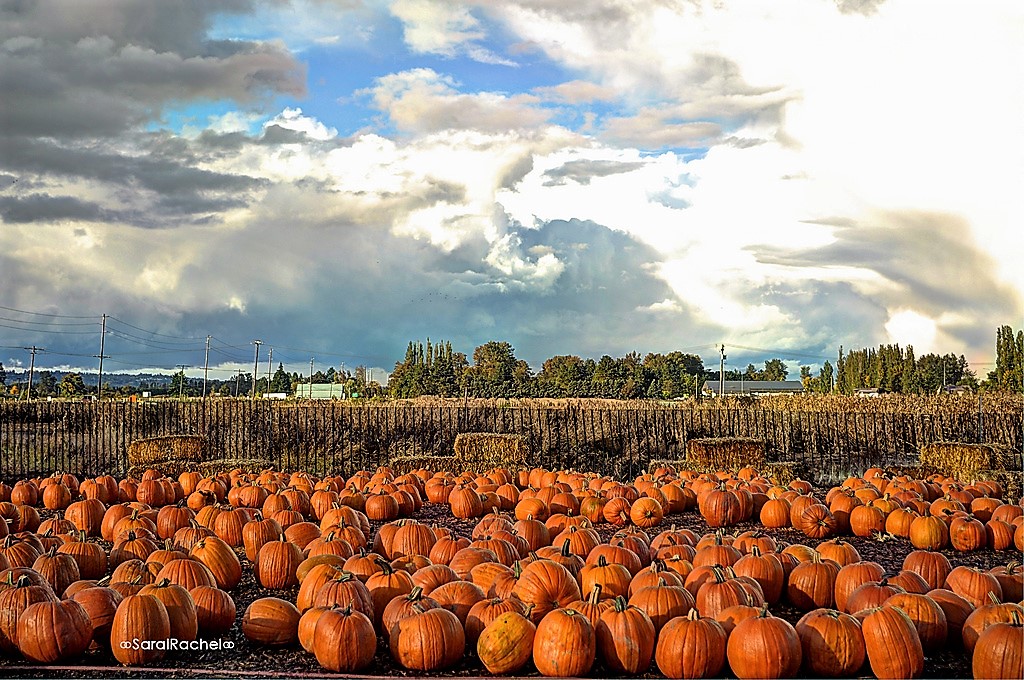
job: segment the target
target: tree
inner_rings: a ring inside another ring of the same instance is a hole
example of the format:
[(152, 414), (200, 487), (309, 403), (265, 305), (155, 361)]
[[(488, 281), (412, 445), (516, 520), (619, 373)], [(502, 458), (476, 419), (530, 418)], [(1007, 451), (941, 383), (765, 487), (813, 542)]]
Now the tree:
[(2, 362), (0, 362), (0, 386), (6, 385), (6, 371), (4, 367)]
[(591, 392), (591, 379), (593, 375), (595, 365), (593, 361), (585, 361), (576, 355), (563, 355), (553, 357), (545, 361), (540, 372), (537, 376), (538, 387), (541, 395), (551, 397), (582, 397), (589, 396)]
[(276, 393), (290, 393), (292, 390), (292, 380), (288, 373), (283, 368), (283, 363), (279, 363), (278, 367), (272, 378), (271, 382), (270, 391)]
[(512, 396), (517, 368), (517, 362), (512, 345), (507, 342), (490, 341), (476, 348), (473, 354), (473, 365), (467, 368), (463, 375), (463, 382), (471, 394), (482, 397), (505, 397)]
[(765, 368), (759, 379), (769, 381), (786, 381), (788, 374), (788, 370), (781, 359), (776, 358), (765, 361)]
[(48, 370), (40, 371), (38, 383), (33, 390), (33, 394), (40, 397), (51, 396), (55, 394), (57, 390), (57, 382), (52, 372)]
[(995, 370), (989, 374), (989, 384), (997, 389), (1014, 391), (1019, 392), (1024, 391), (1024, 331), (1018, 331), (1015, 335), (1012, 327), (1005, 325), (997, 329), (996, 342), (996, 363)]
[(64, 375), (60, 383), (59, 388), (60, 396), (67, 398), (73, 398), (85, 394), (86, 388), (82, 376), (78, 373), (69, 373)]

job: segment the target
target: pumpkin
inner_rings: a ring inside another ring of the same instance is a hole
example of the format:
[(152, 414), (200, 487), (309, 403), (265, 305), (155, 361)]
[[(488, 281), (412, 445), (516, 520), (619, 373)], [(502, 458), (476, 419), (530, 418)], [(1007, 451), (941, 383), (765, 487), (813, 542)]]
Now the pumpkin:
[(38, 602), (27, 607), (18, 619), (17, 628), (17, 638), (19, 650), (27, 659), (40, 663), (48, 664), (77, 657), (84, 652), (92, 641), (93, 628), (89, 614), (83, 606), (74, 600), (65, 600), (57, 602)]
[(948, 632), (945, 613), (939, 604), (926, 595), (907, 592), (894, 595), (885, 600), (884, 606), (891, 606), (900, 608), (905, 612), (914, 624), (920, 638), (923, 649), (927, 652), (932, 652), (945, 644)]
[(18, 634), (17, 623), (22, 613), (30, 606), (37, 603), (58, 601), (57, 598), (48, 584), (34, 572), (35, 580), (28, 573), (18, 576), (16, 582), (12, 579), (8, 580), (7, 587), (0, 591), (0, 649), (9, 652), (15, 652), (18, 648)]
[(260, 550), (266, 543), (277, 540), (285, 531), (278, 522), (271, 518), (265, 518), (261, 513), (257, 511), (253, 520), (246, 523), (242, 528), (242, 541), (245, 551), (246, 559), (255, 564)]
[(914, 550), (906, 556), (903, 563), (903, 569), (913, 571), (923, 577), (930, 590), (942, 588), (952, 568), (950, 562), (942, 553), (923, 550)]
[(389, 647), (392, 656), (398, 664), (407, 669), (427, 672), (439, 670), (453, 665), (462, 659), (465, 649), (465, 636), (463, 628), (456, 615), (445, 609), (437, 607), (414, 614), (395, 623), (390, 632)]
[(837, 609), (849, 613), (846, 605), (849, 597), (858, 587), (870, 581), (880, 581), (885, 573), (883, 567), (876, 562), (867, 561), (855, 563), (841, 568), (836, 576), (834, 589), (835, 593), (835, 605)]
[(949, 530), (946, 524), (938, 517), (926, 515), (914, 519), (911, 523), (909, 537), (912, 545), (917, 549), (930, 550), (939, 550), (949, 544)]
[(63, 594), (68, 586), (81, 578), (77, 563), (69, 554), (58, 553), (56, 548), (51, 548), (47, 553), (38, 557), (31, 567), (40, 574), (49, 583), (55, 594)]
[(154, 581), (159, 581), (165, 579), (190, 591), (200, 586), (217, 586), (216, 579), (208, 567), (197, 559), (191, 557), (172, 561), (163, 566), (155, 576)]
[(1021, 605), (1014, 603), (1000, 603), (994, 595), (990, 595), (988, 603), (978, 607), (970, 614), (964, 622), (961, 633), (964, 646), (969, 652), (973, 651), (982, 632), (992, 624), (1010, 621), (1015, 613), (1024, 616), (1024, 609)]
[(224, 591), (210, 585), (199, 585), (188, 591), (194, 600), (198, 629), (199, 633), (209, 637), (215, 637), (227, 633), (235, 622), (236, 614), (236, 604), (230, 595)]
[(284, 534), (280, 534), (278, 539), (264, 543), (260, 549), (255, 564), (254, 573), (256, 580), (262, 587), (273, 590), (287, 589), (299, 585), (296, 570), (303, 560), (303, 553), (299, 546), (285, 539)]
[(634, 675), (646, 672), (650, 665), (653, 657), (656, 633), (655, 625), (644, 611), (628, 603), (621, 595), (615, 598), (612, 607), (601, 614), (595, 629), (597, 653), (607, 668), (616, 673)]
[(116, 660), (124, 665), (138, 666), (150, 664), (162, 660), (167, 650), (161, 645), (135, 644), (164, 640), (168, 639), (171, 633), (170, 622), (166, 609), (161, 601), (152, 595), (129, 595), (119, 604), (112, 623), (110, 637), (111, 650)]
[(750, 553), (742, 557), (733, 565), (733, 569), (737, 576), (746, 576), (755, 580), (761, 587), (766, 603), (773, 604), (779, 601), (782, 593), (785, 575), (782, 564), (777, 555), (773, 553), (767, 553), (763, 554), (758, 546), (753, 546)]
[(563, 607), (582, 598), (578, 583), (571, 573), (563, 565), (547, 560), (537, 560), (525, 566), (511, 593), (527, 605), (533, 605), (531, 616), (533, 621), (540, 622), (546, 614), (558, 607)]
[(372, 596), (366, 585), (351, 572), (342, 570), (331, 569), (325, 580), (316, 592), (310, 604), (314, 606), (331, 606), (338, 605), (342, 607), (352, 605), (356, 610), (361, 611), (373, 620), (374, 616), (374, 608)]
[(697, 611), (692, 608), (687, 615), (674, 618), (666, 623), (658, 635), (655, 653), (655, 660), (660, 671), (668, 678), (704, 678), (717, 677), (725, 663), (727, 637), (725, 631), (718, 622), (709, 618), (699, 618)]
[(97, 587), (85, 588), (75, 593), (69, 598), (82, 605), (90, 619), (90, 625), (91, 637), (99, 646), (104, 647), (109, 645), (111, 626), (118, 606), (123, 599), (120, 593), (108, 587)]
[(171, 637), (181, 640), (195, 640), (198, 632), (197, 614), (194, 601), (189, 592), (181, 586), (173, 584), (166, 578), (154, 584), (148, 585), (140, 590), (139, 595), (151, 595), (157, 598), (164, 606), (167, 613), (171, 631)]
[(866, 658), (866, 650), (860, 623), (852, 616), (833, 609), (822, 608), (808, 612), (794, 625), (800, 640), (804, 665), (813, 675), (823, 677), (846, 677), (854, 675), (862, 666)]
[(830, 560), (822, 560), (816, 552), (811, 561), (798, 564), (792, 570), (789, 577), (787, 587), (787, 599), (795, 607), (805, 612), (815, 609), (832, 607), (835, 603), (835, 583), (840, 569), (839, 565)]
[(952, 569), (945, 582), (945, 587), (960, 595), (976, 607), (981, 607), (989, 601), (989, 593), (998, 600), (1003, 600), (1002, 588), (994, 575), (976, 568), (961, 565)]
[(868, 660), (873, 673), (880, 680), (921, 677), (924, 669), (924, 654), (921, 641), (913, 622), (901, 608), (885, 606), (870, 610), (862, 621), (862, 628)]
[(390, 637), (390, 632), (396, 623), (401, 620), (430, 609), (439, 607), (438, 603), (425, 595), (421, 587), (417, 586), (407, 595), (393, 598), (384, 608), (381, 618), (380, 628), (386, 639)]
[(794, 526), (810, 538), (823, 539), (832, 535), (838, 530), (838, 522), (828, 507), (816, 503), (806, 508), (799, 516)]
[(995, 623), (984, 630), (978, 639), (972, 657), (972, 669), (974, 678), (1001, 678), (1017, 680), (1024, 676), (1024, 628), (1022, 624), (1024, 617), (1019, 613), (1015, 613), (1008, 622)]
[(274, 597), (263, 597), (251, 603), (244, 613), (241, 624), (242, 633), (247, 639), (264, 645), (279, 646), (290, 645), (298, 640), (298, 626), (300, 614), (297, 608), (290, 602)]
[(758, 616), (744, 620), (737, 624), (727, 641), (726, 653), (730, 668), (737, 678), (792, 678), (800, 668), (802, 657), (802, 651), (800, 639), (794, 627), (786, 621), (769, 615), (764, 606)]
[(337, 673), (358, 673), (372, 664), (376, 651), (376, 635), (371, 620), (362, 613), (347, 607), (327, 609), (317, 618), (313, 635), (313, 651), (319, 664), (328, 670)]
[(596, 638), (594, 628), (587, 616), (573, 610), (561, 608), (553, 610), (543, 617), (537, 627), (533, 645), (533, 657), (534, 665), (541, 674), (548, 677), (568, 677), (583, 676), (589, 672), (596, 658)]
[(431, 597), (439, 606), (448, 610), (455, 614), (460, 622), (464, 626), (469, 613), (473, 606), (486, 599), (486, 595), (482, 589), (474, 583), (468, 581), (456, 580), (445, 584), (432, 591)]
[(464, 627), (467, 641), (470, 646), (475, 647), (483, 630), (492, 622), (501, 615), (507, 612), (513, 612), (523, 615), (527, 615), (527, 606), (517, 599), (511, 598), (506, 599), (498, 598), (492, 598), (479, 601), (472, 605), (467, 614), (464, 621)]
[(240, 561), (230, 546), (222, 540), (215, 536), (207, 536), (194, 545), (189, 554), (197, 559), (207, 567), (213, 575), (219, 588), (229, 591), (236, 587), (240, 581), (242, 575)]
[(496, 675), (509, 675), (517, 673), (528, 663), (532, 656), (533, 645), (537, 627), (528, 617), (515, 612), (507, 612), (499, 615), (482, 630), (476, 644), (477, 656), (489, 673)]

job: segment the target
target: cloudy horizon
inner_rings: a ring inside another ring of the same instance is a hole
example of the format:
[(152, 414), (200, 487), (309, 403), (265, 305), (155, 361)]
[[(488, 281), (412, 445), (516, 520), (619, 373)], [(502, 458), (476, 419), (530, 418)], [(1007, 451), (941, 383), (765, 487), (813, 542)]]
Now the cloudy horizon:
[(447, 340), (466, 355), (488, 340), (508, 341), (536, 369), (551, 356), (691, 351), (717, 369), (717, 345), (726, 344), (732, 369), (779, 356), (793, 368), (835, 359), (837, 350), (897, 343), (925, 352), (965, 354), (980, 377), (991, 368), (996, 327), (1024, 320), (1022, 190), (1024, 75), (1019, 50), (1024, 13), (1020, 3), (887, 0), (805, 0), (747, 3), (677, 0), (603, 0), (581, 4), (539, 0), (206, 0), (159, 2), (140, 0), (0, 0), (0, 310), (0, 361), (9, 369), (29, 364), (25, 347), (40, 346), (36, 367), (95, 367), (101, 314), (112, 316), (104, 342), (105, 372), (202, 366), (207, 335), (214, 336), (210, 365), (225, 373), (252, 365), (255, 338), (290, 370), (362, 365), (391, 370), (410, 340)]

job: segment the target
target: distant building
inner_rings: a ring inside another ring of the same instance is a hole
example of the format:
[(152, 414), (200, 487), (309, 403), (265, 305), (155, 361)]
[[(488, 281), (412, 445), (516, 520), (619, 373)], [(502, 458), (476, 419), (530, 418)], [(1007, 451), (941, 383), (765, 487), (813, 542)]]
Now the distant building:
[[(799, 394), (805, 391), (802, 382), (798, 380), (785, 381), (725, 380), (724, 385), (724, 396), (761, 396), (779, 394)], [(705, 392), (715, 397), (719, 397), (720, 381), (708, 380), (704, 385)]]
[(304, 399), (344, 399), (346, 398), (344, 385), (336, 383), (308, 384), (297, 384), (295, 398)]
[(262, 396), (263, 399), (274, 400), (284, 400), (288, 397), (287, 393), (281, 392), (276, 392), (274, 393), (264, 393)]
[(876, 388), (861, 388), (854, 391), (854, 395), (861, 398), (877, 398), (881, 396), (882, 392), (880, 388), (874, 387)]
[(966, 387), (962, 386), (948, 385), (944, 385), (937, 389), (937, 394), (957, 395), (968, 394), (971, 392)]

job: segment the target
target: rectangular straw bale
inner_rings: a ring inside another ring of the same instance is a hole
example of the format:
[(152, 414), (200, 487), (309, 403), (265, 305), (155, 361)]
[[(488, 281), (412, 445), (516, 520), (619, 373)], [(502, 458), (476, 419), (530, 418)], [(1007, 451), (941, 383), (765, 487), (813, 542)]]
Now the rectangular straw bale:
[(454, 444), (455, 457), (462, 461), (463, 466), (479, 469), (489, 469), (497, 467), (516, 469), (526, 465), (529, 451), (525, 437), (513, 434), (478, 433), (461, 433), (457, 435)]
[(921, 446), (920, 463), (923, 467), (932, 468), (944, 474), (966, 482), (974, 478), (980, 470), (988, 470), (993, 469), (993, 461), (995, 454), (992, 447), (984, 444), (972, 444), (960, 442), (935, 442)]
[(142, 439), (131, 442), (128, 446), (127, 454), (130, 467), (152, 465), (169, 461), (188, 462), (201, 462), (206, 459), (208, 445), (206, 438), (198, 435), (170, 435)]
[(762, 466), (767, 462), (764, 442), (759, 439), (731, 437), (711, 438), (690, 439), (687, 443), (687, 461), (695, 465), (714, 470), (730, 470), (750, 466), (757, 468)]

